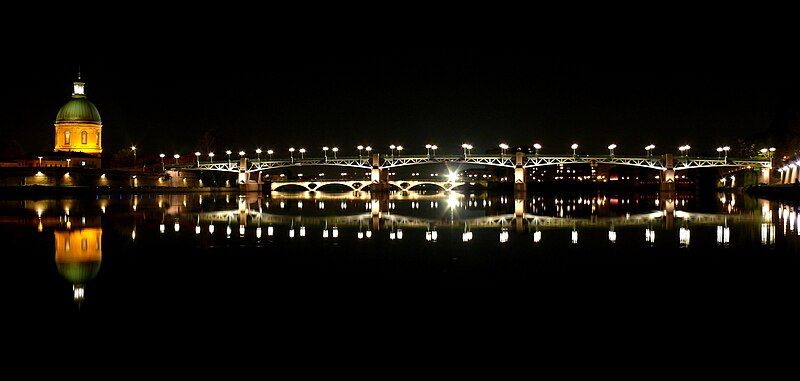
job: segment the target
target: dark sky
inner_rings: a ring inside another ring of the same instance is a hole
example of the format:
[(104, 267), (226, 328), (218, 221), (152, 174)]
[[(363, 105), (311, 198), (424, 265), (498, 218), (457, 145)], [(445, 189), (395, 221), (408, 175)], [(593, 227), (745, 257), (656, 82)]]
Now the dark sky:
[(699, 152), (714, 152), (714, 147), (732, 143), (735, 138), (765, 131), (773, 119), (780, 96), (798, 83), (788, 47), (773, 44), (721, 42), (709, 37), (686, 43), (687, 39), (607, 41), (602, 38), (585, 38), (576, 43), (530, 39), (458, 41), (439, 39), (422, 44), (417, 40), (346, 39), (340, 35), (314, 39), (251, 39), (235, 41), (174, 35), (156, 40), (122, 40), (113, 45), (96, 44), (91, 48), (61, 52), (55, 49), (19, 53), (3, 63), (6, 76), (2, 107), (4, 133), (28, 151), (53, 149), (54, 116), (69, 99), (79, 65), (89, 98), (97, 107), (102, 118), (106, 153), (136, 144), (142, 154), (194, 152), (205, 134), (215, 137), (214, 151), (272, 149), (287, 157), (289, 147), (304, 148), (319, 156), (323, 145), (338, 146), (343, 155), (354, 155), (357, 144), (370, 145), (386, 152), (389, 144), (402, 144), (408, 154), (422, 154), (426, 143), (439, 144), (441, 153), (459, 153), (461, 143), (470, 142), (478, 153), (504, 142), (513, 145), (542, 143), (543, 153), (564, 154), (575, 141), (587, 152), (607, 152), (606, 145), (616, 142), (618, 154), (641, 154), (645, 145), (655, 143), (658, 152), (677, 152), (678, 145), (689, 144)]

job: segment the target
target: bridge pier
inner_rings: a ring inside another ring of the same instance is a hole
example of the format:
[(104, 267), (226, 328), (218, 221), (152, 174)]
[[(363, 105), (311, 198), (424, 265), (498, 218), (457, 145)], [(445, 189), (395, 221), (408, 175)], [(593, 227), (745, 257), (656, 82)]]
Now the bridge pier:
[[(674, 195), (676, 189), (675, 184), (675, 174), (674, 167), (673, 158), (672, 154), (665, 154), (664, 159), (666, 169), (662, 171), (660, 189), (661, 193), (665, 193), (668, 195)], [(667, 198), (672, 198), (671, 196)]]
[(380, 154), (376, 153), (372, 157), (372, 162), (371, 183), (369, 188), (370, 192), (389, 192), (388, 172), (380, 167)]
[(515, 162), (514, 177), (514, 193), (526, 193), (526, 183), (524, 163), (524, 152), (516, 152)]

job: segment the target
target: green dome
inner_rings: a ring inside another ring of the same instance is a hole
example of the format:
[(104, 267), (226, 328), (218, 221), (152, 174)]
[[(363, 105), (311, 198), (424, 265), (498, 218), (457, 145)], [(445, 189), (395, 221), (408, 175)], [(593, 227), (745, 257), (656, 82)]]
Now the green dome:
[(83, 122), (100, 124), (102, 122), (98, 111), (94, 104), (85, 98), (79, 98), (75, 97), (65, 104), (59, 111), (56, 118), (56, 122)]
[(99, 261), (92, 261), (88, 262), (67, 262), (57, 263), (57, 267), (60, 274), (67, 280), (73, 284), (84, 284), (93, 279), (99, 271), (101, 262)]

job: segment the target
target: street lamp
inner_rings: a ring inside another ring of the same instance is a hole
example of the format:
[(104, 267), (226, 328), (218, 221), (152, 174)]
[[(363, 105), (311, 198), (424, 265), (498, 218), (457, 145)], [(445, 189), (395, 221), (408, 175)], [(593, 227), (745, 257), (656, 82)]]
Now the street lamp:
[(71, 158), (67, 158), (66, 161), (67, 163), (67, 167), (70, 167)]
[(175, 158), (176, 164), (176, 165), (178, 164), (178, 160), (180, 156), (179, 154), (174, 154), (173, 157)]
[[(731, 149), (729, 148), (731, 147), (727, 146), (722, 147), (722, 148), (724, 152), (724, 159), (727, 160), (728, 152)], [(688, 145), (687, 148), (688, 150)]]
[(197, 165), (199, 169), (200, 164), (199, 159), (201, 155), (201, 152), (197, 151), (199, 152), (195, 152), (196, 157), (197, 161)]
[(334, 159), (337, 159), (337, 152), (339, 151), (338, 147), (334, 147), (333, 146), (332, 151), (334, 154)]
[(209, 152), (208, 157), (209, 155), (210, 161), (212, 164), (213, 162), (213, 157), (215, 156), (214, 152)]
[(393, 159), (394, 153), (394, 151), (396, 147), (394, 144), (390, 145), (389, 147), (391, 151), (391, 156)]
[(270, 150), (267, 151), (268, 155), (270, 156), (270, 160), (272, 160), (274, 152), (271, 148)]
[(133, 153), (134, 158), (133, 162), (134, 168), (136, 165), (136, 146), (132, 144), (131, 149)]
[(301, 155), (301, 159), (305, 158), (304, 157), (304, 153), (307, 151), (303, 148), (300, 148), (299, 151)]
[(292, 163), (293, 161), (293, 153), (295, 150), (295, 148), (294, 147), (290, 147), (289, 149), (290, 155), (290, 159)]
[(39, 167), (43, 166), (42, 165), (42, 162), (43, 156), (38, 156), (39, 163)]
[(240, 158), (245, 157), (243, 156), (247, 153), (244, 151), (239, 151)]
[(329, 149), (329, 147), (325, 146), (323, 147), (322, 147), (324, 154), (324, 160), (327, 161), (327, 152)]
[(367, 146), (364, 148), (367, 153), (367, 155), (370, 155), (371, 150), (372, 152), (372, 148), (371, 146)]
[(472, 147), (470, 146), (472, 145), (465, 143), (463, 143), (461, 147), (462, 147), (464, 151), (464, 156), (466, 160), (467, 157), (467, 149)]
[(430, 158), (432, 145), (430, 144), (426, 144), (425, 147), (427, 150), (427, 156)]
[(230, 165), (231, 161), (230, 156), (232, 152), (231, 150), (226, 150), (226, 153), (228, 157), (228, 162)]
[(159, 156), (161, 160), (162, 168), (162, 173), (165, 170), (164, 161), (165, 154), (163, 153), (162, 152)]
[(652, 151), (655, 147), (655, 145), (651, 144), (645, 147), (646, 152), (647, 150), (647, 155), (648, 157), (652, 156)]
[(403, 146), (402, 145), (398, 145), (396, 148), (398, 152), (398, 155), (399, 157), (403, 149)]
[(260, 160), (260, 155), (262, 151), (260, 148), (258, 148), (254, 151), (257, 153), (257, 158), (259, 165), (261, 161)]
[(359, 152), (359, 159), (361, 159), (362, 155), (362, 151), (364, 148), (364, 146), (363, 145), (359, 145), (355, 148), (357, 148)]
[(532, 146), (535, 148), (535, 153), (537, 157), (539, 154), (539, 150), (543, 147), (538, 143), (536, 143)]
[(610, 144), (608, 147), (608, 148), (610, 151), (610, 156), (614, 156), (614, 149), (618, 146), (615, 144)]
[(502, 144), (499, 144), (499, 148), (501, 148), (501, 156), (505, 154), (505, 151), (510, 147), (506, 144), (504, 143), (500, 143)]
[(576, 149), (578, 148), (578, 144), (575, 143), (571, 145), (571, 149), (573, 150), (573, 156), (576, 156)]
[(689, 153), (685, 151), (688, 151), (691, 147), (688, 145), (682, 145), (684, 146), (680, 146), (679, 148), (680, 152), (681, 150), (682, 156), (687, 156), (688, 154)]
[(436, 145), (431, 145), (431, 149), (433, 152), (434, 157), (436, 155), (436, 151), (438, 148), (438, 146)]

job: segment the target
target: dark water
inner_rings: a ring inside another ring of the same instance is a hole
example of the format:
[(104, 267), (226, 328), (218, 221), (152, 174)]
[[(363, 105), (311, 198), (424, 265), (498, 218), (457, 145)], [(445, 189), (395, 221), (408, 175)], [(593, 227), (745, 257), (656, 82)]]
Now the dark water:
[(576, 329), (664, 324), (667, 331), (681, 327), (701, 327), (713, 321), (742, 321), (744, 316), (785, 316), (800, 296), (800, 223), (796, 206), (737, 194), (678, 194), (675, 200), (659, 199), (658, 194), (565, 193), (529, 194), (515, 201), (513, 194), (395, 194), (371, 201), (368, 194), (277, 193), (267, 196), (226, 194), (100, 195), (91, 198), (19, 199), (0, 201), (0, 237), (6, 246), (6, 316), (124, 322), (201, 322), (207, 326), (235, 328), (242, 322), (265, 324), (278, 333), (302, 327), (302, 332), (330, 333), (417, 330), (433, 333), (458, 327), (469, 332), (526, 328), (553, 335), (552, 327)]

